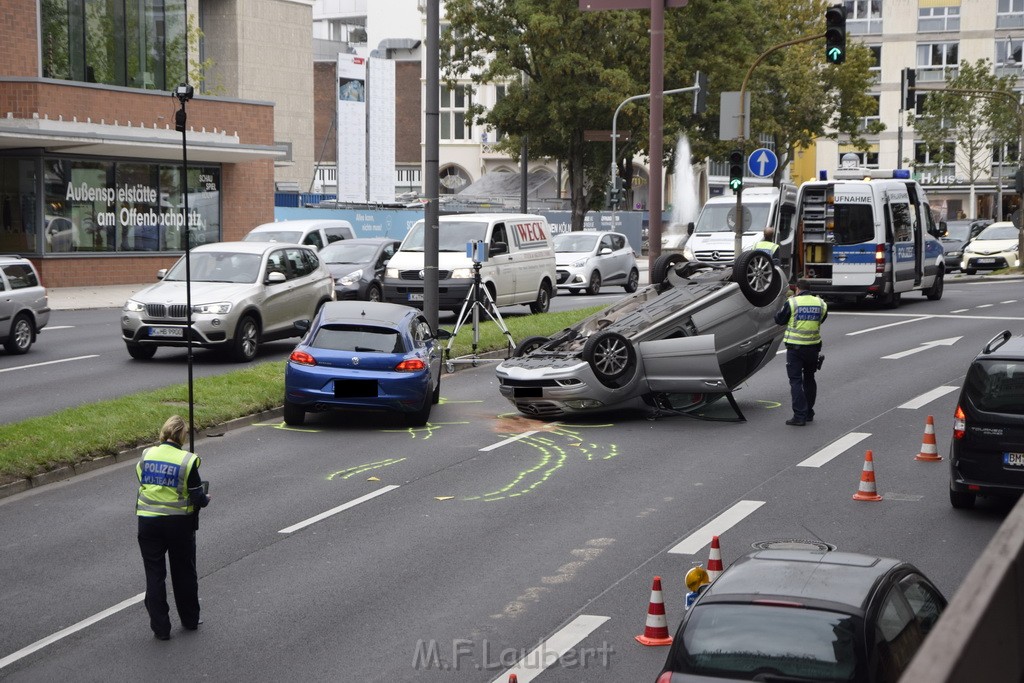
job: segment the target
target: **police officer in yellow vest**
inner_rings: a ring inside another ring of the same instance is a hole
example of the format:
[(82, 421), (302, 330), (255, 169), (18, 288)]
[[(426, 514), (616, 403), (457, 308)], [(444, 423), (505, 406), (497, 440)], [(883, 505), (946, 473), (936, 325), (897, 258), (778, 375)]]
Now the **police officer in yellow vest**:
[(783, 341), (787, 348), (786, 367), (791, 389), (793, 416), (785, 424), (795, 426), (803, 426), (814, 419), (814, 407), (817, 389), (815, 373), (818, 368), (818, 359), (821, 349), (820, 327), (827, 317), (827, 305), (821, 298), (809, 292), (807, 280), (801, 279), (797, 283), (797, 293), (787, 301), (774, 317), (775, 322), (786, 327)]
[(779, 261), (778, 254), (779, 246), (774, 240), (774, 227), (768, 226), (764, 229), (762, 239), (753, 245), (752, 249), (764, 251), (771, 256), (775, 265), (779, 265)]
[(181, 416), (174, 415), (166, 421), (160, 432), (161, 445), (145, 449), (136, 469), (140, 484), (136, 504), (138, 523), (138, 540), (146, 572), (145, 605), (149, 614), (151, 627), (157, 640), (169, 640), (171, 628), (165, 582), (167, 571), (165, 554), (169, 561), (174, 596), (178, 614), (184, 628), (195, 631), (201, 622), (196, 564), (196, 545), (195, 532), (198, 527), (198, 510), (210, 502), (198, 472), (200, 457), (181, 448), (189, 429)]

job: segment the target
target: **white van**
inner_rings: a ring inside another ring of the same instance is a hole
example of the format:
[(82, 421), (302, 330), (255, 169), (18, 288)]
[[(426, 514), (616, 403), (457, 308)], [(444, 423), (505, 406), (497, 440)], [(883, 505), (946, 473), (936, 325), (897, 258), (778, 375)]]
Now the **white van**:
[[(481, 263), (481, 280), (498, 306), (527, 303), (533, 313), (547, 312), (557, 281), (555, 255), (549, 226), (544, 216), (524, 214), (463, 214), (441, 216), (439, 220), (438, 289), (439, 309), (459, 313), (466, 299), (474, 279), (473, 259), (467, 254), (467, 244), (482, 241), (489, 246), (487, 259)], [(414, 224), (398, 249), (387, 264), (384, 281), (384, 301), (422, 307), (424, 288), (424, 220)]]
[[(683, 255), (687, 260), (718, 264), (731, 263), (734, 259), (736, 229), (737, 201), (735, 196), (720, 196), (709, 199), (703, 206), (696, 222), (688, 225), (689, 237), (683, 247)], [(776, 187), (756, 187), (743, 190), (741, 200), (743, 219), (742, 250), (747, 250), (762, 238), (765, 227), (774, 225), (777, 237), (791, 234), (795, 209), (796, 189), (790, 185), (783, 185), (781, 189)]]
[(318, 250), (333, 242), (355, 238), (354, 229), (349, 221), (338, 219), (301, 219), (275, 222), (259, 225), (242, 238), (242, 241), (277, 242), (302, 244), (312, 246)]

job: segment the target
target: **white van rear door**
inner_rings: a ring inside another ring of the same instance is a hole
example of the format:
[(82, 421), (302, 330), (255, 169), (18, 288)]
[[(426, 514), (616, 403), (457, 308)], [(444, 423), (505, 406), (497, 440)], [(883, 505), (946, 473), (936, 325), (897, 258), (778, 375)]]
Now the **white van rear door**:
[(833, 286), (864, 288), (874, 283), (876, 275), (876, 218), (873, 208), (873, 196), (871, 188), (862, 185), (844, 186), (837, 184), (834, 191), (833, 218), (832, 234), (834, 242), (832, 249), (833, 277)]

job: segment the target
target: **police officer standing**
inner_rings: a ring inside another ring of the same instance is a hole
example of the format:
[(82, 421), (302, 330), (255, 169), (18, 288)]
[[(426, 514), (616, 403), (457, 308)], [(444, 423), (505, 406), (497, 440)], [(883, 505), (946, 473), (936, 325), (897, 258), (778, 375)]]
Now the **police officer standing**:
[(169, 561), (174, 597), (179, 617), (184, 628), (195, 631), (201, 622), (196, 564), (196, 545), (195, 532), (198, 527), (198, 510), (210, 502), (198, 472), (200, 457), (181, 449), (189, 428), (180, 416), (174, 415), (165, 422), (160, 433), (161, 445), (145, 449), (136, 469), (140, 485), (136, 505), (138, 521), (138, 540), (146, 572), (145, 605), (149, 614), (151, 627), (157, 640), (170, 639), (170, 623), (165, 581), (167, 572), (165, 554)]
[(774, 265), (779, 265), (779, 261), (778, 254), (779, 246), (774, 239), (775, 230), (771, 225), (764, 228), (762, 239), (754, 244), (752, 250), (760, 250), (766, 252), (772, 259)]
[(775, 322), (786, 327), (783, 341), (787, 347), (786, 362), (787, 374), (790, 382), (793, 417), (785, 422), (792, 426), (803, 426), (814, 419), (814, 409), (817, 387), (815, 377), (821, 349), (820, 327), (827, 316), (827, 306), (821, 298), (809, 292), (809, 283), (801, 278), (797, 283), (797, 293), (787, 301), (774, 317)]

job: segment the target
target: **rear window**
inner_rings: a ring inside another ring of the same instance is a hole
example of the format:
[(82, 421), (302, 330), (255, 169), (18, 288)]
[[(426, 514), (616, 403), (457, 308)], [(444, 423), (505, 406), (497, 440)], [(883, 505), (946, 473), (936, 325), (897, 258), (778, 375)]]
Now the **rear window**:
[(974, 362), (968, 372), (966, 382), (967, 392), (974, 404), (982, 411), (1024, 415), (1024, 360), (1006, 360), (982, 359)]
[(851, 245), (865, 242), (874, 241), (874, 226), (872, 209), (870, 205), (862, 204), (834, 204), (834, 225), (833, 234), (836, 245)]
[(321, 327), (309, 345), (315, 348), (331, 350), (367, 353), (402, 353), (406, 351), (403, 340), (397, 331), (393, 329), (374, 326), (360, 325), (345, 325), (335, 324)]
[(11, 289), (17, 289), (35, 287), (39, 286), (38, 280), (32, 267), (26, 264), (13, 264), (2, 267), (10, 283)]
[(697, 604), (686, 625), (683, 639), (681, 671), (715, 677), (730, 677), (749, 680), (755, 672), (770, 670), (773, 674), (817, 681), (853, 681), (857, 670), (856, 655), (856, 620), (849, 615), (828, 611), (767, 605)]

